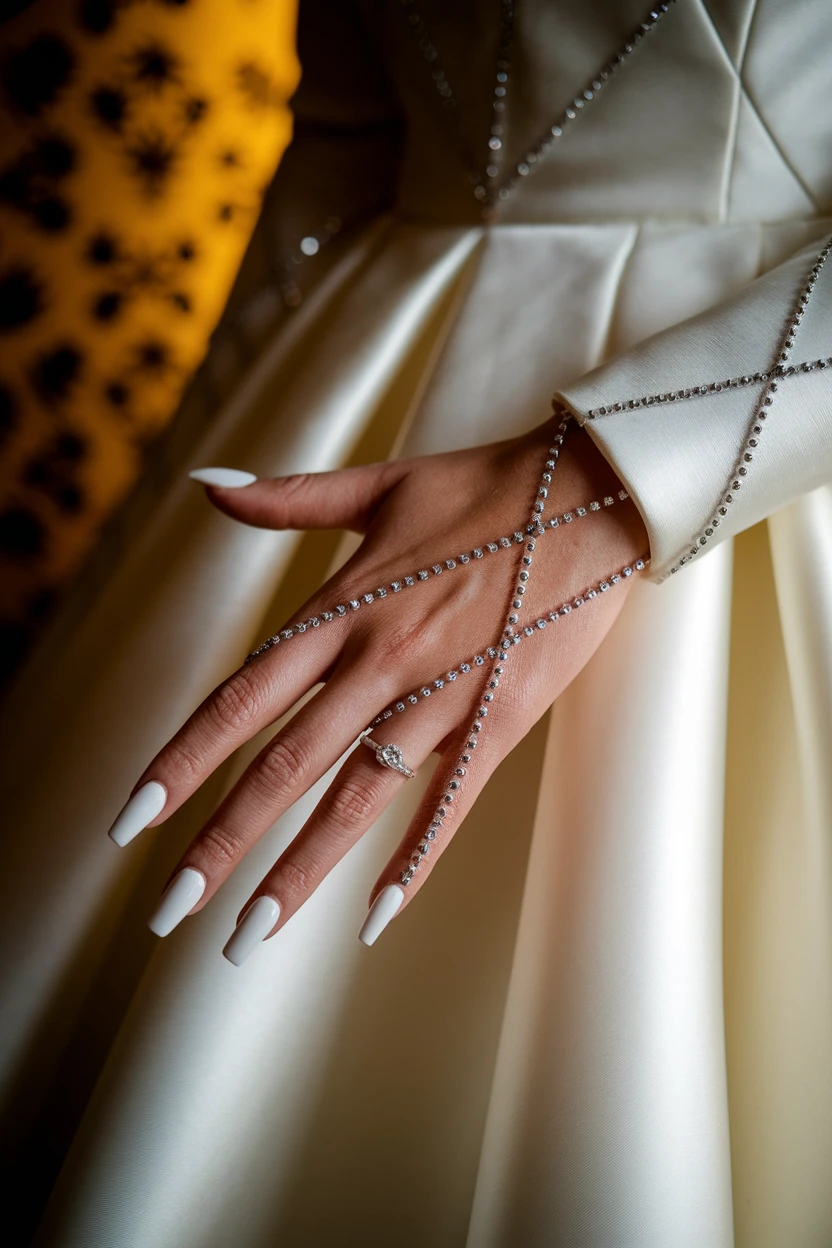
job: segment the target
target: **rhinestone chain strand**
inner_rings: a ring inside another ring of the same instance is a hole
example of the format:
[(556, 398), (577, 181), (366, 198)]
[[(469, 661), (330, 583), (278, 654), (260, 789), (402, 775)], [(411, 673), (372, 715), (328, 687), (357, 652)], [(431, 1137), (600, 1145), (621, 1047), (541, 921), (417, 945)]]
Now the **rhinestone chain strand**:
[(489, 693), (493, 702), (504, 672), (503, 663), (508, 659), (530, 577), (537, 536), (544, 531), (542, 519), (553, 474), (556, 468), (564, 438), (571, 416), (562, 405), (555, 403), (553, 407), (560, 420), (541, 476), (527, 529), (524, 552), (520, 558), (515, 586), (501, 640), (495, 647), (497, 662), (490, 672), (481, 702), (476, 712), (463, 750), (457, 759), (453, 774), (446, 784), (444, 796), (435, 810), (424, 837), (412, 854), (409, 864), (400, 874), (400, 881), (405, 887), (411, 882), (426, 854), (422, 847), (434, 840), (448, 818), (450, 810), (461, 788), (489, 711), (489, 704), (484, 694)]
[(770, 378), (788, 379), (798, 375), (832, 367), (832, 357), (823, 357), (786, 366), (779, 364), (768, 370), (665, 392), (609, 403), (587, 411), (585, 419), (590, 420), (627, 410), (633, 410), (645, 407), (672, 404), (679, 401), (745, 387), (762, 382), (768, 382)]
[(789, 320), (785, 334), (780, 344), (776, 363), (765, 377), (765, 386), (759, 403), (752, 417), (745, 441), (728, 486), (723, 494), (712, 518), (696, 538), (687, 552), (679, 558), (659, 583), (664, 581), (692, 559), (707, 545), (735, 500), (737, 494), (744, 484), (752, 463), (778, 388), (778, 369), (782, 372), (790, 357), (798, 330), (816, 284), (832, 248), (831, 237), (817, 255)]
[[(375, 602), (441, 575), (445, 570), (452, 571), (461, 566), (474, 566), (488, 553), (495, 554), (525, 541), (524, 533), (517, 531), (510, 537), (505, 536), (474, 548), (470, 551), (431, 565), (430, 572), (426, 569), (404, 576), (370, 592), (366, 592), (348, 600), (348, 605), (341, 604), (297, 624), (285, 627), (264, 641), (246, 657), (245, 663), (249, 663), (259, 655), (274, 647), (325, 623), (344, 618), (351, 612), (356, 612), (364, 605), (371, 605)], [(615, 497), (608, 495), (602, 501), (594, 500), (585, 505), (581, 505), (550, 518), (544, 526), (544, 530), (552, 530), (615, 504)], [(617, 491), (618, 500), (625, 501), (630, 497), (624, 488)]]
[[(528, 625), (511, 637), (511, 644), (517, 645), (526, 637), (536, 636), (551, 623), (555, 623), (629, 578), (649, 565), (650, 559), (646, 555), (610, 575), (559, 606), (551, 609), (536, 620), (534, 626)], [(485, 665), (486, 659), (494, 660), (498, 657), (497, 648), (490, 646), (478, 653), (417, 690), (406, 695), (376, 716), (366, 731), (371, 730), (393, 717), (394, 711), (401, 713), (410, 705), (414, 705), (456, 681), (460, 675), (467, 675), (472, 669)], [(493, 702), (493, 693), (486, 692), (481, 699), (486, 702)]]

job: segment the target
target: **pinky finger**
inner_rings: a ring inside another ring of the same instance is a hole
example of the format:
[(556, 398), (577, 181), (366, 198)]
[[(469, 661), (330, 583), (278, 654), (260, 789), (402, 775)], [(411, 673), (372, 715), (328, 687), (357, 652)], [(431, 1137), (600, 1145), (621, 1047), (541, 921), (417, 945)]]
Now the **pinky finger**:
[[(465, 730), (454, 734), (453, 743), (442, 753), (431, 783), (417, 812), (402, 840), (375, 885), (371, 895), (369, 911), (359, 933), (359, 940), (371, 946), (390, 922), (420, 889), (493, 772), (513, 743), (506, 747), (501, 734), (481, 732), (488, 708), (484, 701), (478, 705), (472, 724)], [(492, 679), (498, 683), (503, 669), (497, 666)]]

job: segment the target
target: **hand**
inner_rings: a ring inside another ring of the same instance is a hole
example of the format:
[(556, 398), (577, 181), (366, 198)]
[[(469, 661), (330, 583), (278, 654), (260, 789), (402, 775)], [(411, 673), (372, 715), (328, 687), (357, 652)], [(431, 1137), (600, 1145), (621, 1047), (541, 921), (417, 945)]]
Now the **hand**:
[[(150, 923), (160, 936), (207, 903), (254, 843), (330, 768), (377, 716), (374, 740), (399, 744), (404, 760), (414, 771), (436, 750), (440, 761), (419, 810), (371, 892), (371, 911), (360, 936), (371, 944), (390, 917), (415, 897), (492, 772), (588, 661), (620, 610), (636, 575), (626, 575), (570, 613), (549, 620), (549, 613), (648, 554), (647, 536), (640, 515), (587, 434), (570, 421), (547, 490), (543, 523), (571, 509), (574, 518), (537, 535), (525, 567), (531, 508), (557, 432), (557, 418), (521, 437), (464, 451), (311, 475), (257, 481), (243, 488), (208, 488), (210, 502), (239, 522), (278, 529), (347, 528), (365, 535), (360, 548), (289, 623), (296, 633), (247, 661), (209, 696), (150, 764), (110, 834), (119, 845), (171, 815), (236, 748), (276, 721), (319, 681), (323, 686), (266, 745), (184, 853)], [(237, 964), (262, 939), (279, 931), (381, 813), (408, 778), (380, 764), (370, 749), (359, 746), (349, 754), (319, 805), (254, 893), (225, 952)], [(516, 624), (507, 622), (520, 571), (529, 573)], [(520, 634), (523, 644), (500, 643), (506, 626)], [(503, 644), (505, 659), (487, 657)]]

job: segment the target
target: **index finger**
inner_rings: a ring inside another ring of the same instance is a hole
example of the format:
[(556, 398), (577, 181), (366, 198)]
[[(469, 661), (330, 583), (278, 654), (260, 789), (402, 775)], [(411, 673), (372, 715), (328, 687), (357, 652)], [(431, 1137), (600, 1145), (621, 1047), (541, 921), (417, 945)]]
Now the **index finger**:
[(118, 846), (125, 846), (143, 830), (168, 818), (235, 749), (283, 716), (306, 692), (325, 677), (343, 647), (345, 636), (340, 628), (317, 628), (301, 645), (277, 646), (250, 663), (246, 663), (212, 691), (150, 763), (107, 834)]

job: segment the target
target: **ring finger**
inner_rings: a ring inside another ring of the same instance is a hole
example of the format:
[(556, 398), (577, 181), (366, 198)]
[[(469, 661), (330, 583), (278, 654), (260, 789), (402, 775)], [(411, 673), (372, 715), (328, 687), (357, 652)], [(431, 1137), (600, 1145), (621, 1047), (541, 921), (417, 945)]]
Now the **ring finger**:
[[(236, 965), (240, 965), (260, 943), (281, 928), (309, 897), (354, 844), (368, 831), (408, 781), (403, 774), (379, 762), (370, 749), (358, 743), (313, 813), (241, 911), (237, 927), (222, 952)], [(384, 722), (373, 731), (372, 738), (379, 746), (394, 744), (400, 748), (404, 763), (415, 772), (459, 722), (460, 710), (458, 699), (450, 696), (440, 705), (438, 698), (419, 706), (418, 712)]]
[(359, 666), (352, 666), (343, 676), (334, 678), (293, 716), (288, 724), (277, 732), (251, 763), (180, 859), (148, 925), (158, 935), (167, 935), (182, 918), (204, 906), (247, 853), (283, 813), (327, 771), (356, 738), (357, 726), (368, 721), (388, 692), (375, 673), (372, 681)]

